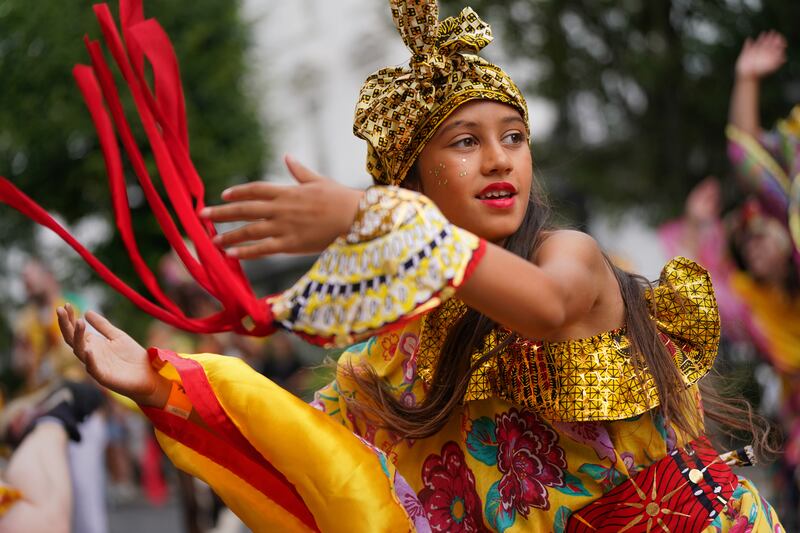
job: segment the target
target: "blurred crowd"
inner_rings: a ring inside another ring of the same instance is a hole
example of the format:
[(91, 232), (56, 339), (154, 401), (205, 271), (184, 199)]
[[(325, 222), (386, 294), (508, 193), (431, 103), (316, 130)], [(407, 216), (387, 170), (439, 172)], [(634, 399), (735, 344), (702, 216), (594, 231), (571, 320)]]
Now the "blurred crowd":
[[(102, 533), (109, 531), (108, 508), (145, 500), (155, 507), (177, 500), (182, 511), (185, 531), (191, 533), (214, 531), (224, 509), (222, 502), (201, 482), (175, 469), (164, 457), (147, 420), (129, 399), (102, 390), (103, 400), (76, 425), (80, 441), (68, 443), (65, 454), (72, 488), (72, 509), (58, 518), (62, 523), (71, 515), (71, 526), (63, 531)], [(74, 393), (67, 403), (72, 410), (87, 387), (97, 388), (62, 338), (55, 313), (56, 308), (68, 303), (76, 310), (82, 309), (83, 303), (78, 295), (64, 293), (54, 274), (40, 260), (30, 259), (21, 272), (28, 301), (19, 311), (14, 326), (14, 340), (10, 363), (3, 376), (4, 407), (0, 422), (5, 442), (14, 446), (5, 449), (9, 456), (40, 418), (48, 418), (55, 399), (66, 389)], [(300, 395), (312, 386), (297, 349), (296, 340), (282, 333), (266, 339), (254, 339), (233, 334), (191, 335), (154, 320), (148, 327), (144, 344), (184, 353), (221, 353), (241, 358), (280, 385)], [(214, 300), (193, 283), (177, 258), (169, 254), (160, 263), (161, 284), (168, 288), (169, 296), (192, 316), (205, 316), (216, 311)], [(9, 486), (18, 487), (19, 483), (6, 479)], [(51, 441), (45, 448), (54, 448)]]
[[(748, 399), (783, 431), (782, 451), (774, 462), (772, 501), (788, 530), (797, 530), (800, 501), (800, 258), (797, 233), (792, 234), (790, 222), (792, 180), (800, 171), (800, 106), (774, 127), (763, 128), (759, 120), (759, 84), (784, 64), (786, 44), (782, 36), (771, 31), (745, 43), (736, 65), (736, 80), (731, 99), (728, 134), (732, 178), (709, 177), (695, 187), (686, 200), (685, 215), (662, 226), (657, 233), (667, 254), (686, 256), (697, 261), (711, 272), (722, 317), (723, 342), (717, 369), (725, 378), (748, 390)], [(69, 475), (71, 499), (43, 501), (42, 506), (70, 507), (71, 524), (64, 531), (99, 533), (108, 532), (108, 507), (144, 498), (154, 505), (163, 505), (171, 496), (181, 502), (186, 532), (197, 533), (213, 529), (224, 506), (209, 489), (196, 480), (171, 468), (165, 461), (147, 421), (128, 400), (92, 390), (82, 366), (61, 338), (54, 309), (68, 302), (78, 310), (85, 306), (78, 295), (65, 294), (48, 266), (32, 258), (22, 272), (28, 303), (15, 313), (14, 342), (3, 377), (3, 406), (0, 425), (8, 459), (5, 481), (25, 494), (60, 486), (52, 477)], [(230, 334), (195, 336), (153, 321), (142, 344), (188, 353), (221, 353), (241, 358), (282, 386), (298, 393), (311, 388), (294, 340), (280, 334), (261, 340)], [(161, 285), (170, 289), (169, 297), (191, 316), (206, 316), (216, 311), (214, 300), (193, 284), (176, 257), (166, 256), (160, 264)], [(68, 468), (50, 467), (44, 478), (31, 474), (46, 455), (62, 457)], [(39, 428), (48, 429), (42, 421), (56, 421), (61, 437), (45, 436), (37, 443)], [(10, 487), (0, 495), (0, 508), (20, 498)], [(733, 205), (726, 205), (723, 192), (735, 185)]]

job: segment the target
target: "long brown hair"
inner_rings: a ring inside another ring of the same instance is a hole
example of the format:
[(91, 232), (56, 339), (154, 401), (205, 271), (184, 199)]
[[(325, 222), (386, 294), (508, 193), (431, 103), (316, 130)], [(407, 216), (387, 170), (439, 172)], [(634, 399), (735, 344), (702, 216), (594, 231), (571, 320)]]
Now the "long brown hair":
[[(498, 324), (476, 310), (469, 308), (450, 329), (442, 346), (427, 393), (420, 403), (410, 406), (400, 401), (392, 392), (392, 387), (369, 366), (345, 367), (345, 372), (357, 385), (359, 392), (353, 406), (380, 427), (391, 432), (399, 438), (418, 439), (432, 436), (440, 431), (463, 401), (471, 374), (485, 362), (495, 357), (519, 337), (515, 334), (509, 335), (493, 349), (472, 362), (472, 354), (482, 351), (484, 339)], [(627, 336), (630, 342), (630, 355), (641, 381), (649, 370), (657, 387), (659, 408), (665, 420), (688, 437), (694, 438), (702, 434), (702, 417), (692, 396), (688, 393), (681, 374), (667, 348), (661, 340), (654, 321), (655, 310), (649, 306), (645, 297), (645, 290), (653, 286), (645, 278), (622, 270), (606, 258), (618, 282), (624, 304)], [(523, 258), (531, 259), (550, 231), (550, 208), (541, 190), (535, 181), (521, 226), (502, 243), (505, 249)], [(744, 431), (754, 436), (757, 446), (770, 452), (775, 451), (766, 441), (765, 421), (753, 413), (748, 403), (737, 404), (721, 400), (713, 388), (703, 387), (703, 403), (710, 408), (705, 414), (720, 423), (723, 428)], [(411, 187), (416, 186), (419, 178), (416, 167), (412, 167), (410, 175)]]

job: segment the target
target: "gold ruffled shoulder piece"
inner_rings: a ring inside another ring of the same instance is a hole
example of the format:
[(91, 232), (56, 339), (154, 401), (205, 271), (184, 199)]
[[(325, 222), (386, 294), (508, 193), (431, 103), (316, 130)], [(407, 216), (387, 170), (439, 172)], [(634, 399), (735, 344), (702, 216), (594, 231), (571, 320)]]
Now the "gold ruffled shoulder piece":
[[(465, 401), (485, 399), (494, 396), (534, 409), (542, 416), (553, 421), (617, 420), (639, 415), (658, 405), (657, 390), (652, 376), (646, 370), (640, 381), (629, 354), (630, 343), (623, 328), (602, 333), (588, 338), (557, 342), (544, 342), (518, 338), (496, 358), (485, 363), (475, 371), (471, 377)], [(695, 262), (678, 256), (664, 267), (657, 287), (645, 295), (653, 306), (658, 328), (688, 386), (695, 383), (710, 370), (716, 355), (720, 335), (719, 316), (709, 274)], [(431, 382), (442, 344), (448, 330), (467, 308), (455, 299), (424, 317), (418, 364), (418, 374), (427, 383)], [(481, 353), (485, 353), (503, 340), (509, 332), (500, 327), (485, 338)], [(473, 361), (481, 354), (475, 353)]]
[(663, 268), (658, 286), (646, 294), (648, 301), (655, 306), (655, 317), (658, 329), (669, 338), (668, 347), (672, 351), (678, 365), (688, 383), (694, 383), (707, 373), (713, 365), (718, 349), (720, 338), (720, 318), (712, 283), (708, 272), (697, 263), (684, 257), (676, 257)]

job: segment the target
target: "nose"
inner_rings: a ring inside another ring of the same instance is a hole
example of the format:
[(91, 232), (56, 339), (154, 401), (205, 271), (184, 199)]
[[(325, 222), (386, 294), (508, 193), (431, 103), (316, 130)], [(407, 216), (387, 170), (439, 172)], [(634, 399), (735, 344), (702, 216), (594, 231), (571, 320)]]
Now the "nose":
[(513, 168), (513, 164), (512, 159), (507, 151), (506, 147), (499, 141), (488, 142), (483, 144), (482, 173), (485, 175), (505, 175), (510, 173)]

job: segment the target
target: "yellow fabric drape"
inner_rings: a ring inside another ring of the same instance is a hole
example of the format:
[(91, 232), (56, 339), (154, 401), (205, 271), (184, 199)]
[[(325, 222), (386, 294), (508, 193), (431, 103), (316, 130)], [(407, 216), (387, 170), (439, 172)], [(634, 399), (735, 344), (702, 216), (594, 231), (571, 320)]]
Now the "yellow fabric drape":
[[(239, 359), (207, 354), (181, 356), (199, 364), (223, 410), (253, 447), (294, 485), (322, 531), (409, 531), (412, 526), (393, 489), (392, 482), (394, 471), (379, 454), (361, 441), (347, 428), (334, 422), (326, 415), (303, 402), (253, 370)], [(293, 517), (274, 505), (272, 501), (231, 472), (160, 432), (158, 437), (170, 459), (182, 469), (208, 482), (253, 531), (299, 531), (304, 529)], [(181, 380), (174, 366), (167, 364), (161, 370), (162, 375), (174, 380)], [(195, 408), (202, 415), (203, 409), (195, 403)]]

